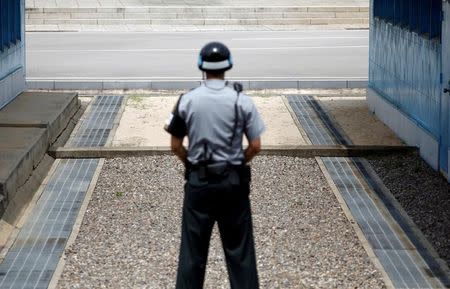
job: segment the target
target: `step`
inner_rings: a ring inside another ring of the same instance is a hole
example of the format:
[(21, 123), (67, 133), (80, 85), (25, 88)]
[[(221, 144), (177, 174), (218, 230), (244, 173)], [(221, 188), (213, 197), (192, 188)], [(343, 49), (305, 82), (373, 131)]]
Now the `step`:
[[(14, 198), (14, 192), (25, 183), (33, 170), (37, 167), (44, 155), (48, 147), (48, 131), (44, 128), (5, 127), (0, 127), (0, 194), (3, 199), (7, 201)], [(6, 204), (3, 203), (2, 213), (6, 208)]]
[(119, 7), (97, 8), (86, 8), (82, 7), (76, 8), (26, 8), (26, 14), (45, 13), (66, 13), (70, 14), (75, 13), (146, 13), (228, 13), (261, 13), (266, 12), (270, 13), (295, 12), (369, 12), (369, 6), (266, 6), (262, 7), (248, 6), (169, 6), (164, 7), (158, 6), (142, 6), (138, 7), (129, 7), (123, 8)]
[(364, 24), (368, 23), (368, 18), (268, 18), (266, 19), (28, 19), (26, 23), (28, 25), (59, 25), (63, 24), (70, 25), (307, 25), (344, 24)]
[(27, 25), (46, 26), (50, 27), (56, 25), (104, 25), (108, 26), (133, 25), (141, 26), (146, 25), (202, 26), (209, 25), (328, 25), (356, 25), (367, 24), (369, 18), (368, 7), (364, 6), (265, 6), (261, 7), (249, 6), (142, 6), (138, 7), (66, 8), (27, 8)]
[[(76, 93), (58, 93), (24, 92), (0, 111), (0, 198), (2, 201), (0, 211), (0, 217), (8, 207), (12, 201), (15, 207), (21, 207), (17, 203), (26, 204), (28, 200), (23, 199), (17, 200), (16, 192), (28, 181), (33, 170), (37, 168), (51, 144), (53, 144), (61, 133), (65, 130), (72, 118), (78, 110), (80, 106)], [(31, 198), (33, 193), (27, 192), (27, 197)]]
[(231, 12), (233, 13), (34, 13), (28, 15), (27, 19), (79, 19), (203, 19), (246, 19), (251, 18), (256, 19), (279, 18), (283, 19), (300, 18), (368, 18), (369, 16), (368, 12), (279, 12), (237, 13)]
[(66, 126), (68, 121), (67, 116), (75, 110), (79, 108), (77, 94), (73, 93), (59, 93), (37, 92), (24, 92), (0, 111), (0, 127), (37, 127), (49, 129), (49, 142), (51, 143), (55, 141), (57, 137), (63, 130)]

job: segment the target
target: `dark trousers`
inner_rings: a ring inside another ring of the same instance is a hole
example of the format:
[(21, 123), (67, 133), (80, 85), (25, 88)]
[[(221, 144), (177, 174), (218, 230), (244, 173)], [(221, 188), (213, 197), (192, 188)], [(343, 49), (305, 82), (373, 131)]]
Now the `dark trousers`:
[(232, 185), (225, 179), (199, 184), (186, 181), (182, 221), (182, 232), (180, 252), (176, 286), (177, 289), (199, 289), (203, 288), (210, 238), (214, 223), (217, 221), (227, 266), (231, 289), (254, 289), (259, 288), (254, 245), (248, 184)]

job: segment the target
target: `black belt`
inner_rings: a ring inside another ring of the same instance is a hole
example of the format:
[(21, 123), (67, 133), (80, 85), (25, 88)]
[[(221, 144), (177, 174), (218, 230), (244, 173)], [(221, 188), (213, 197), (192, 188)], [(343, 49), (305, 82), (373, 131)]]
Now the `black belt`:
[(194, 164), (188, 163), (186, 167), (186, 171), (185, 178), (187, 179), (189, 178), (189, 174), (193, 172), (197, 174), (199, 178), (204, 179), (218, 179), (226, 177), (230, 175), (230, 173), (237, 173), (238, 176), (244, 180), (246, 180), (249, 182), (251, 177), (250, 166), (242, 164), (238, 165), (231, 164), (224, 162), (217, 162), (213, 163)]

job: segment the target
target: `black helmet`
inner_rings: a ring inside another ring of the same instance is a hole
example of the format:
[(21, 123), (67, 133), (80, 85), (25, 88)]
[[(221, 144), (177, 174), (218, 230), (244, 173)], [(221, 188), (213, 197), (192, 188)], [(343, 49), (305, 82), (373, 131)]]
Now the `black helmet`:
[(200, 52), (198, 62), (198, 66), (200, 70), (207, 72), (211, 71), (214, 72), (223, 72), (228, 70), (232, 68), (233, 64), (230, 52), (228, 48), (224, 44), (217, 42), (212, 42), (205, 45)]

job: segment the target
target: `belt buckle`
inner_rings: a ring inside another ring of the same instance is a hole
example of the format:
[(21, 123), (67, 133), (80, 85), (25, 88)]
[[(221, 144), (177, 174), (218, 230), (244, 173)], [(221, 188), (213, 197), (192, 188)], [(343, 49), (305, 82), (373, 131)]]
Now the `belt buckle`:
[(226, 163), (211, 163), (206, 166), (207, 174), (213, 176), (224, 176), (227, 174), (228, 168), (228, 164)]

